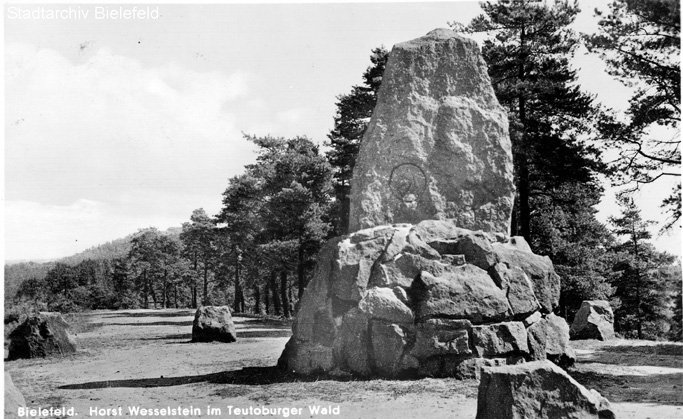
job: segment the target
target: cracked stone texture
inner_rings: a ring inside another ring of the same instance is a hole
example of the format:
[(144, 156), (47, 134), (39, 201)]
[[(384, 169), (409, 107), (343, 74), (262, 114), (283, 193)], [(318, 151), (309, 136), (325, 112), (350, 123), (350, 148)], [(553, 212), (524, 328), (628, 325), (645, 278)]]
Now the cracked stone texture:
[(416, 223), (428, 219), (454, 219), (458, 226), (472, 230), (508, 234), (514, 194), (512, 157), (506, 113), (497, 101), (479, 48), (475, 41), (445, 29), (436, 29), (423, 37), (393, 46), (375, 108), (361, 145), (351, 185), (350, 232), (374, 226), (396, 223)]

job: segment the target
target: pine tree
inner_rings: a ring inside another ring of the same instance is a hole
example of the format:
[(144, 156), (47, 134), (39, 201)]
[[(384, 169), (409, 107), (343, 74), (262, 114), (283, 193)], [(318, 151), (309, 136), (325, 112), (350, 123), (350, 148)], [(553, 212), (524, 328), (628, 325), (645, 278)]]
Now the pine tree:
[[(190, 222), (183, 223), (180, 238), (184, 245), (183, 252), (189, 260), (195, 273), (201, 272), (203, 290), (202, 305), (211, 305), (211, 299), (209, 293), (209, 288), (210, 278), (212, 270), (217, 263), (218, 254), (216, 229), (215, 220), (208, 216), (202, 208), (194, 210), (190, 218)], [(196, 285), (193, 283), (193, 307), (197, 307), (196, 290)]]
[(614, 163), (614, 181), (619, 185), (630, 185), (629, 190), (636, 190), (643, 184), (648, 184), (664, 177), (677, 178), (678, 182), (671, 194), (663, 203), (670, 216), (663, 228), (669, 230), (681, 215), (680, 162), (680, 95), (680, 0), (615, 0), (609, 4), (609, 13), (605, 14), (596, 9), (596, 14), (601, 17), (598, 33), (584, 36), (588, 49), (600, 55), (606, 63), (608, 72), (626, 85), (635, 88), (623, 121), (614, 114), (606, 114), (600, 125), (601, 131), (608, 146), (619, 151), (619, 157)]
[(240, 259), (248, 258), (248, 269), (241, 268), (249, 277), (241, 279), (239, 293), (243, 289), (260, 289), (261, 284), (265, 286), (266, 307), (270, 307), (267, 299), (271, 298), (277, 315), (280, 309), (285, 316), (291, 315), (290, 304), (291, 274), (296, 274), (296, 287), (301, 298), (316, 254), (330, 230), (329, 211), (331, 203), (332, 173), (331, 167), (324, 157), (320, 155), (318, 147), (306, 138), (300, 137), (290, 139), (246, 136), (250, 140), (257, 144), (260, 149), (256, 164), (247, 166), (244, 174), (230, 180), (230, 184), (224, 193), (223, 208), (218, 218), (224, 225), (223, 229), (240, 251)]
[(352, 87), (351, 92), (337, 97), (337, 112), (334, 119), (334, 127), (328, 136), (331, 149), (327, 154), (328, 160), (334, 169), (334, 189), (336, 204), (333, 220), (335, 235), (339, 236), (348, 233), (348, 228), (350, 205), (349, 197), (350, 193), (350, 184), (356, 159), (359, 151), (360, 144), (377, 101), (377, 96), (388, 58), (389, 52), (383, 47), (372, 49), (371, 60), (372, 64), (363, 74), (363, 85)]
[(508, 109), (517, 191), (512, 229), (514, 234), (525, 236), (533, 248), (538, 242), (538, 232), (532, 231), (533, 218), (539, 216), (538, 200), (551, 200), (550, 210), (555, 207), (565, 208), (580, 205), (581, 189), (599, 190), (595, 174), (603, 169), (597, 149), (587, 145), (579, 139), (591, 130), (588, 122), (595, 111), (591, 97), (583, 93), (576, 85), (576, 72), (569, 66), (569, 60), (578, 44), (578, 39), (568, 27), (574, 20), (579, 10), (577, 3), (564, 1), (544, 2), (529, 0), (510, 0), (494, 3), (488, 2), (481, 4), (485, 14), (474, 19), (465, 30), (472, 32), (493, 32), (496, 36), (485, 41), (482, 50), (497, 97), (501, 104)]
[(670, 289), (670, 284), (678, 282), (672, 280), (672, 265), (676, 262), (676, 258), (666, 253), (658, 252), (647, 240), (652, 237), (647, 228), (654, 223), (642, 219), (640, 211), (634, 203), (632, 198), (620, 197), (621, 215), (618, 217), (611, 217), (610, 221), (614, 227), (614, 234), (627, 237), (625, 241), (614, 247), (618, 253), (614, 267), (613, 283), (616, 291), (615, 295), (620, 301), (620, 305), (615, 311), (615, 329), (628, 337), (634, 335), (639, 339), (649, 338), (655, 339), (664, 336), (667, 330), (662, 325), (669, 322), (672, 315), (671, 308), (674, 289)]

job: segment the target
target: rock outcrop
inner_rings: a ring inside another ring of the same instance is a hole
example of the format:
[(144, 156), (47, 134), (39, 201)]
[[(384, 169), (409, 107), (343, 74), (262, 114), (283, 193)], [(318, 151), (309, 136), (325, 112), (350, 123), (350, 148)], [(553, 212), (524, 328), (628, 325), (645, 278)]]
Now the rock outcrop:
[(293, 326), (293, 334), (278, 363), (281, 367), (300, 374), (343, 372), (359, 375), (395, 376), (400, 375), (476, 377), (482, 366), (514, 363), (522, 360), (547, 359), (566, 365), (573, 363), (573, 352), (568, 343), (568, 324), (550, 312), (559, 302), (559, 280), (548, 258), (532, 254), (522, 237), (507, 239), (456, 227), (452, 220), (427, 220), (415, 225), (404, 224), (371, 228), (329, 241), (319, 253), (314, 276), (303, 294)]
[(557, 418), (614, 419), (615, 416), (608, 401), (595, 390), (588, 390), (576, 381), (560, 368), (548, 361), (538, 361), (518, 365), (483, 368), (478, 393), (478, 405), (476, 419), (553, 419)]
[(229, 343), (236, 341), (236, 332), (229, 306), (202, 306), (196, 311), (192, 329), (192, 342), (207, 342), (216, 341)]
[(52, 356), (68, 354), (76, 351), (76, 343), (68, 331), (69, 325), (63, 318), (60, 313), (54, 312), (42, 312), (35, 316), (30, 316), (9, 335), (10, 341), (8, 352), (8, 360), (24, 358), (50, 357)]
[(583, 301), (579, 310), (576, 314), (570, 329), (570, 335), (571, 339), (590, 339), (607, 340), (615, 338), (614, 327), (614, 314), (608, 301), (596, 300), (594, 301)]
[(497, 101), (479, 48), (475, 41), (461, 36), (448, 29), (437, 29), (421, 38), (395, 45), (390, 54), (378, 96), (378, 101), (362, 141), (351, 184), (350, 231), (394, 223), (415, 223), (427, 219), (453, 219), (458, 226), (472, 230), (508, 234), (514, 194), (512, 158), (506, 113)]

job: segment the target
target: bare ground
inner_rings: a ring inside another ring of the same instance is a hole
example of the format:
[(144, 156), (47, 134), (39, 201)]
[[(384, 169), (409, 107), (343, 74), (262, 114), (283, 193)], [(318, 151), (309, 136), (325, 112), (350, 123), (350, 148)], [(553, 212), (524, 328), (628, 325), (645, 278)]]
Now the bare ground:
[[(95, 409), (120, 408), (124, 417), (134, 417), (127, 408), (137, 406), (150, 409), (198, 407), (200, 414), (190, 417), (208, 417), (208, 407), (221, 409), (221, 417), (267, 417), (256, 413), (236, 414), (234, 408), (298, 408), (301, 413), (289, 417), (327, 417), (331, 415), (312, 414), (307, 406), (336, 407), (342, 418), (456, 418), (475, 419), (477, 382), (473, 380), (437, 379), (395, 380), (316, 377), (302, 378), (280, 372), (274, 367), (290, 334), (289, 323), (235, 316), (238, 338), (236, 343), (191, 343), (192, 310), (149, 310), (99, 311), (84, 315), (90, 326), (76, 335), (79, 353), (61, 358), (5, 362), (5, 366), (30, 407), (73, 407), (77, 415), (83, 417), (101, 417)], [(588, 388), (595, 388), (611, 401), (619, 419), (662, 419), (683, 417), (683, 345), (671, 343), (615, 340), (607, 343), (596, 341), (577, 341), (578, 363), (569, 373)], [(284, 417), (285, 409), (270, 417)]]

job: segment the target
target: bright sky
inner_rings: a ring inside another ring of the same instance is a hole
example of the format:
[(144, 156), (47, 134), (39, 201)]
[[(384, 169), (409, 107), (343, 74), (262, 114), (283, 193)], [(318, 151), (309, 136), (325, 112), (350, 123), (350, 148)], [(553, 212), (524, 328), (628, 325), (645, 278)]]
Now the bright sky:
[[(112, 12), (132, 10), (135, 5), (44, 4), (33, 6), (10, 2), (4, 7), (5, 65), (5, 260), (48, 259), (70, 255), (152, 225), (164, 229), (188, 221), (193, 209), (203, 207), (210, 215), (219, 212), (226, 181), (254, 159), (253, 149), (242, 137), (242, 133), (283, 136), (305, 135), (322, 144), (333, 124), (336, 96), (361, 83), (361, 74), (369, 64), (370, 49), (416, 38), (453, 20), (466, 23), (481, 11), (476, 1), (430, 3), (254, 4), (183, 5), (179, 4), (139, 4), (138, 9), (153, 12), (150, 18), (133, 20), (114, 19)], [(629, 92), (603, 74), (599, 60), (580, 54), (576, 64), (582, 66), (582, 85), (611, 106), (624, 106)], [(670, 184), (649, 191), (639, 198), (646, 217), (662, 222), (658, 205)], [(658, 238), (659, 248), (680, 254), (680, 228), (675, 235)], [(593, 6), (603, 2), (585, 1), (587, 6), (576, 28), (591, 32)], [(603, 221), (614, 207), (608, 201), (601, 206)], [(48, 18), (59, 12), (67, 19)]]

